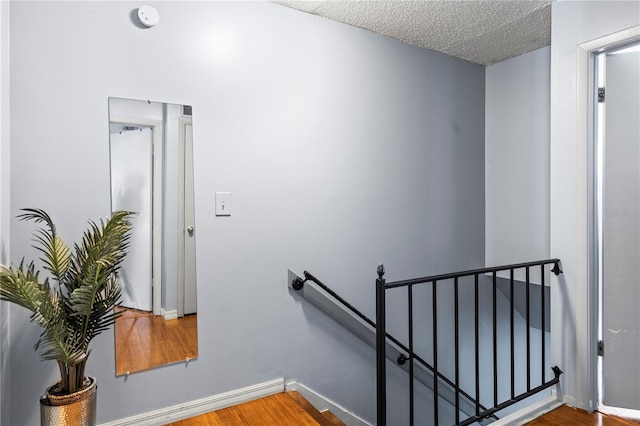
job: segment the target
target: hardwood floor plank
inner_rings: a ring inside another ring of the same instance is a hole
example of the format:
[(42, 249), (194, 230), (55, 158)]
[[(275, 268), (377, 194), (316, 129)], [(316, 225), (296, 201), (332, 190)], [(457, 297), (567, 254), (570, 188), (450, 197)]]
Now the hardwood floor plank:
[(325, 418), (327, 422), (327, 426), (344, 426), (344, 423), (336, 416), (331, 411), (327, 410), (321, 413), (324, 418)]
[(212, 426), (321, 426), (345, 426), (339, 419), (333, 420), (329, 420), (312, 407), (319, 416), (318, 421), (300, 405), (298, 395), (293, 396), (289, 393), (281, 393), (223, 409), (169, 424), (166, 426), (199, 426), (203, 425)]
[(600, 413), (599, 412), (589, 413), (583, 410), (577, 409), (563, 405), (539, 418), (527, 423), (527, 426), (548, 426), (552, 425), (573, 426), (619, 426), (640, 425), (640, 421), (625, 419)]
[(115, 330), (116, 340), (116, 374), (120, 375), (149, 369), (154, 367), (197, 357), (197, 315), (193, 314), (173, 320), (166, 321), (160, 316), (155, 316), (149, 312), (133, 310), (127, 310), (116, 322)]

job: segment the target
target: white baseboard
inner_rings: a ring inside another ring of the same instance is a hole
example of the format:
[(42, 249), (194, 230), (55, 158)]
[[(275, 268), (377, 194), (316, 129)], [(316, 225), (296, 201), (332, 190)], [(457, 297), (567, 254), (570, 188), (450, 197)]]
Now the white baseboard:
[(101, 424), (101, 426), (155, 426), (177, 421), (235, 405), (275, 394), (284, 392), (285, 388), (284, 379), (281, 378), (270, 381), (192, 401), (117, 420)]
[(640, 410), (629, 409), (621, 408), (607, 406), (602, 404), (598, 406), (598, 411), (604, 414), (613, 415), (613, 416), (622, 417), (626, 419), (640, 420)]
[(178, 317), (177, 309), (169, 310), (165, 310), (161, 308), (161, 314), (163, 317), (165, 321), (170, 320), (177, 319)]
[(522, 425), (535, 419), (564, 404), (563, 400), (556, 395), (551, 395), (524, 408), (499, 419), (492, 423), (491, 426), (501, 426)]
[(344, 423), (348, 426), (371, 426), (371, 424), (358, 417), (341, 406), (312, 390), (302, 384), (295, 381), (291, 381), (286, 383), (285, 387), (286, 391), (297, 391), (313, 406), (319, 411), (322, 412), (326, 410), (330, 411)]

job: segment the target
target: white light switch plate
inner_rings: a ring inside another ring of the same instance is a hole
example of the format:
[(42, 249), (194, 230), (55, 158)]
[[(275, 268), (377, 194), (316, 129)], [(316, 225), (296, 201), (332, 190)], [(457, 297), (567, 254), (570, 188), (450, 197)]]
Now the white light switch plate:
[(215, 192), (215, 212), (216, 216), (231, 216), (231, 192)]

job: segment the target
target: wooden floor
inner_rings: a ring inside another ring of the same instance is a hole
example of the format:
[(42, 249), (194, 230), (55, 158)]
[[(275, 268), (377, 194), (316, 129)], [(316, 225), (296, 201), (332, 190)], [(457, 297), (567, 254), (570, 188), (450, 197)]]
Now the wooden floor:
[[(167, 426), (299, 426), (345, 426), (340, 420), (328, 411), (320, 413), (313, 407), (297, 392), (287, 392), (260, 399), (177, 422), (168, 424)], [(564, 405), (525, 425), (530, 426), (625, 426), (640, 425), (640, 421), (612, 416), (596, 412), (590, 414), (583, 410), (575, 409)]]
[(231, 407), (212, 412), (170, 424), (169, 426), (280, 426), (345, 426), (342, 422), (329, 411), (320, 413), (312, 406), (297, 392), (287, 392), (274, 395)]
[(197, 314), (187, 315), (179, 319), (165, 321), (162, 316), (155, 316), (149, 312), (128, 309), (116, 322), (115, 330), (116, 346), (116, 375), (121, 375), (149, 369), (161, 365), (197, 358)]
[(639, 425), (640, 421), (636, 420), (625, 419), (596, 412), (590, 414), (583, 410), (575, 409), (564, 405), (531, 422), (527, 423), (527, 426), (547, 426), (551, 425), (574, 426), (620, 426)]

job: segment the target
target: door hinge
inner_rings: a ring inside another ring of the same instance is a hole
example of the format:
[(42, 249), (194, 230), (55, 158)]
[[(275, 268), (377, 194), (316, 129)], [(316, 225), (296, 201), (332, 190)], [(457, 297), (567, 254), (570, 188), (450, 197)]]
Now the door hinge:
[(599, 88), (598, 89), (598, 103), (603, 103), (605, 100), (605, 88), (603, 87)]
[(599, 342), (598, 340), (598, 349), (597, 347), (598, 352), (598, 356), (604, 356), (604, 343), (601, 339)]

